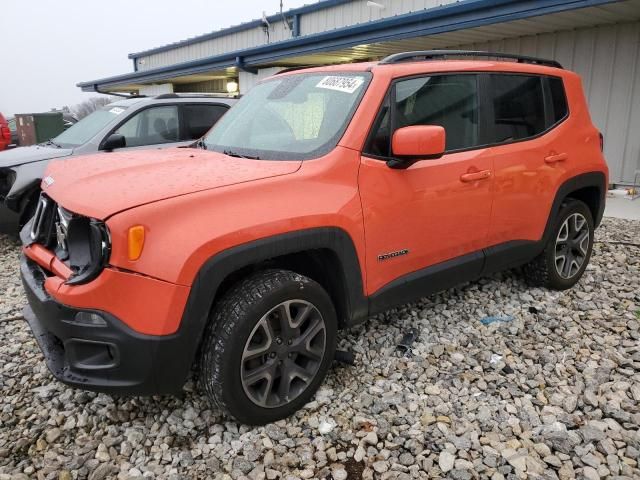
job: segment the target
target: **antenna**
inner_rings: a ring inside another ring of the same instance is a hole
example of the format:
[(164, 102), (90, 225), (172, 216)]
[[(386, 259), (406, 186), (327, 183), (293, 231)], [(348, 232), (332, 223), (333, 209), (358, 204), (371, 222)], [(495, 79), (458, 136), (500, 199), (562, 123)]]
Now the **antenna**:
[(280, 0), (280, 13), (284, 26), (285, 30), (291, 30), (291, 27), (285, 17), (284, 14), (283, 0)]
[(262, 20), (261, 18), (262, 23), (262, 27), (267, 37), (267, 43), (270, 43), (270, 34), (269, 30), (270, 28), (270, 24), (267, 17), (266, 11), (263, 11), (262, 14)]

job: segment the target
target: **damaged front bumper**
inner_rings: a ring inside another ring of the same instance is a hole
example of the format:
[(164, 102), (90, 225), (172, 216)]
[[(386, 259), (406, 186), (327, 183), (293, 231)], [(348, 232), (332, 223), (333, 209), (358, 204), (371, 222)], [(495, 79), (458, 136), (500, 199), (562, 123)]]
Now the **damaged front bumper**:
[(179, 357), (187, 342), (181, 332), (171, 335), (161, 336), (141, 334), (134, 331), (116, 317), (105, 311), (73, 308), (56, 302), (45, 289), (46, 271), (31, 259), (23, 256), (21, 263), (21, 275), (28, 302), (24, 310), (24, 316), (30, 327), (44, 356), (48, 367), (56, 379), (68, 385), (88, 390), (119, 394), (147, 395), (178, 392), (183, 387), (191, 365), (186, 363)]

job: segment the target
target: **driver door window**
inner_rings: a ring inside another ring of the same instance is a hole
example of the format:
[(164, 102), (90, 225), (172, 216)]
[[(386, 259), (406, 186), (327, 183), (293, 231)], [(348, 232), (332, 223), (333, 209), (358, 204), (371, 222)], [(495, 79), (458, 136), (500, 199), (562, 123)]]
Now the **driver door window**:
[(177, 106), (163, 106), (146, 109), (133, 116), (117, 129), (114, 133), (124, 135), (127, 147), (132, 147), (179, 142), (179, 119)]
[(391, 157), (390, 143), (392, 135), (390, 130), (415, 125), (439, 125), (445, 128), (447, 152), (471, 148), (479, 145), (478, 112), (478, 76), (470, 74), (455, 74), (420, 77), (399, 81), (395, 84), (392, 99), (388, 96), (384, 103), (376, 121), (367, 147), (364, 152), (377, 157)]

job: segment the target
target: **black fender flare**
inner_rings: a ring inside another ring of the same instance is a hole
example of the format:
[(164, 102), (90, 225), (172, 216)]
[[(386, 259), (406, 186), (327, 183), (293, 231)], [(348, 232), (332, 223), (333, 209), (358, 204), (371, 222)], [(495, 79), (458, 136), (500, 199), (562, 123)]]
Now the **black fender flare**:
[(218, 291), (223, 281), (230, 275), (243, 268), (285, 255), (321, 249), (327, 249), (337, 256), (341, 270), (347, 314), (344, 325), (349, 326), (368, 318), (368, 302), (363, 289), (362, 272), (354, 243), (347, 232), (337, 227), (322, 227), (295, 231), (260, 239), (239, 245), (213, 255), (201, 266), (194, 280), (183, 314), (179, 330), (175, 335), (182, 338), (183, 353), (176, 357), (176, 361), (185, 361), (186, 375), (195, 358)]
[(603, 216), (606, 202), (606, 194), (607, 190), (606, 177), (604, 173), (599, 171), (594, 171), (578, 175), (569, 179), (559, 186), (557, 191), (548, 216), (542, 240), (539, 244), (544, 248), (550, 236), (553, 225), (562, 205), (562, 202), (574, 192), (587, 187), (594, 187), (598, 189), (599, 193), (599, 201), (596, 212), (593, 219), (595, 227), (599, 226)]

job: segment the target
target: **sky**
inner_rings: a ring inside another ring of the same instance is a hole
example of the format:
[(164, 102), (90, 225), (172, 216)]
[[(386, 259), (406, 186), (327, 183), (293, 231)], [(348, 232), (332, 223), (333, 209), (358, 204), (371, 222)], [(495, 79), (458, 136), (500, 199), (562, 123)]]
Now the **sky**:
[[(3, 1), (0, 10), (0, 23), (2, 59), (0, 63), (0, 112), (8, 116), (18, 113), (40, 112), (67, 105), (72, 106), (98, 94), (84, 93), (75, 85), (79, 82), (97, 79), (133, 71), (133, 65), (127, 54), (144, 50), (259, 18), (264, 10), (269, 15), (279, 12), (280, 0), (139, 0), (111, 0), (104, 2), (93, 0), (23, 0), (19, 1)], [(317, 0), (284, 0), (284, 10), (312, 3)]]

